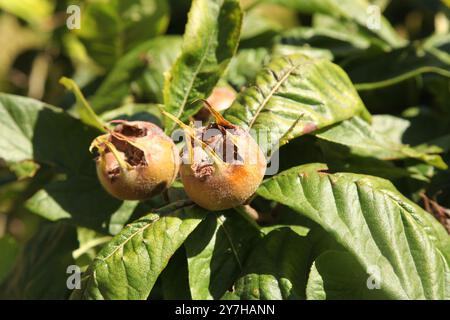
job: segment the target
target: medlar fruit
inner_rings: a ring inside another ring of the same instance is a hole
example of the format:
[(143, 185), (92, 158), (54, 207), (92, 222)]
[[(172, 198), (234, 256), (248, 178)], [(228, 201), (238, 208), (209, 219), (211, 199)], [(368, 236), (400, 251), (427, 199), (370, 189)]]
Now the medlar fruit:
[(180, 175), (185, 191), (191, 200), (206, 209), (213, 211), (222, 210), (238, 206), (245, 203), (254, 193), (260, 184), (264, 176), (267, 164), (263, 153), (258, 145), (248, 132), (224, 119), (221, 114), (212, 108), (207, 101), (203, 100), (215, 118), (215, 122), (203, 127), (196, 129), (186, 125), (170, 114), (165, 114), (180, 125), (185, 131), (188, 140), (182, 154), (182, 163), (180, 169)]
[[(223, 111), (229, 108), (235, 99), (236, 97), (236, 93), (231, 87), (225, 86), (221, 86), (219, 87), (215, 87), (208, 98), (206, 100), (210, 105), (215, 107), (213, 108), (218, 111)], [(209, 120), (211, 113), (207, 107), (203, 107), (194, 117), (196, 120), (205, 121)]]
[(117, 124), (114, 129), (103, 135), (96, 138), (93, 142), (90, 149), (97, 149), (99, 155), (96, 159), (97, 174), (101, 184), (108, 193), (121, 200), (145, 200), (161, 192), (171, 185), (178, 173), (180, 162), (177, 148), (171, 139), (157, 126), (152, 123), (143, 121), (131, 121), (117, 120), (111, 122)]

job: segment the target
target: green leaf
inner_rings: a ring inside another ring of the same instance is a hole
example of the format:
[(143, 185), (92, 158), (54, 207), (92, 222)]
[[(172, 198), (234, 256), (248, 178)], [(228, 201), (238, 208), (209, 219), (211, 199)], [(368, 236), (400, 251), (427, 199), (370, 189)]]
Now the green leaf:
[(359, 263), (349, 253), (338, 251), (325, 251), (315, 260), (310, 272), (306, 291), (307, 299), (314, 300), (329, 300), (336, 299), (340, 300), (381, 299), (389, 299), (382, 290), (378, 290), (374, 285), (372, 290), (368, 288), (367, 283), (371, 284), (370, 281), (370, 275), (362, 269)]
[(51, 221), (56, 221), (69, 218), (71, 222), (81, 226), (85, 226), (95, 230), (112, 234), (118, 233), (133, 214), (138, 205), (138, 201), (122, 201), (112, 197), (104, 191), (96, 176), (89, 177), (75, 176), (65, 180), (52, 182), (46, 185), (29, 199), (25, 204), (29, 210)]
[(162, 94), (164, 82), (164, 73), (169, 70), (181, 51), (182, 39), (178, 36), (162, 36), (147, 41), (138, 46), (117, 61), (112, 69), (96, 92), (90, 99), (93, 108), (98, 112), (105, 112), (121, 105), (128, 97), (132, 95), (141, 100), (151, 101), (162, 103), (163, 99)]
[(28, 0), (16, 1), (0, 0), (0, 8), (5, 11), (17, 16), (23, 19), (31, 24), (39, 27), (43, 27), (43, 23), (50, 18), (53, 12), (54, 6), (53, 1), (49, 0)]
[[(382, 39), (376, 34), (372, 32), (365, 27), (360, 25), (353, 20), (348, 20), (319, 13), (314, 15), (312, 18), (312, 27), (315, 29), (331, 31), (327, 36), (335, 37), (337, 36), (343, 40), (350, 41), (352, 42), (347, 44), (347, 47), (356, 46), (353, 50), (348, 52), (352, 54), (363, 53), (365, 52), (361, 50), (364, 42), (364, 46), (369, 46), (364, 50), (374, 52), (389, 52), (394, 47)], [(332, 42), (331, 48), (334, 48), (335, 40), (327, 39)], [(401, 39), (398, 46), (403, 46), (399, 44), (406, 41)], [(342, 56), (342, 58), (346, 58), (349, 56)], [(393, 46), (398, 47), (397, 44)]]
[(305, 299), (305, 295), (306, 281), (309, 268), (310, 243), (289, 228), (282, 228), (271, 232), (255, 245), (244, 266), (242, 274), (236, 282), (232, 291), (224, 295), (224, 299), (242, 299), (246, 300), (253, 299), (269, 300), (290, 299)]
[(34, 177), (37, 172), (39, 168), (38, 164), (31, 160), (24, 160), (24, 161), (13, 163), (9, 166), (9, 169), (15, 174), (18, 179), (19, 180), (27, 178), (31, 178)]
[(71, 79), (64, 77), (60, 78), (60, 83), (68, 90), (72, 91), (75, 96), (77, 101), (76, 106), (76, 111), (81, 121), (86, 124), (96, 128), (102, 132), (106, 132), (105, 125), (103, 121), (99, 118), (85, 98), (77, 84)]
[(387, 114), (381, 115), (374, 115), (372, 118), (372, 128), (377, 132), (389, 138), (389, 140), (398, 144), (402, 144), (405, 139), (405, 134), (407, 130), (411, 125), (411, 123), (409, 120), (395, 116)]
[(393, 299), (448, 299), (450, 292), (449, 282), (450, 276), (450, 240), (444, 228), (428, 213), (400, 194), (389, 181), (375, 177), (344, 173), (330, 174), (317, 172), (314, 167), (306, 165), (291, 169), (263, 183), (257, 192), (261, 196), (288, 206), (299, 213), (311, 219), (319, 225), (354, 257), (364, 270), (376, 267), (382, 276), (381, 289), (386, 296)]
[(440, 156), (420, 151), (403, 144), (396, 142), (390, 141), (388, 137), (376, 131), (365, 121), (358, 117), (351, 118), (315, 134), (315, 135), (321, 139), (348, 147), (353, 154), (366, 157), (372, 157), (384, 160), (390, 160), (410, 158), (417, 159), (433, 165), (441, 169), (447, 169), (447, 166)]
[(103, 248), (88, 270), (82, 282), (82, 289), (73, 291), (72, 298), (93, 299), (146, 299), (160, 274), (166, 266), (170, 258), (182, 244), (190, 233), (198, 226), (206, 212), (186, 201), (181, 201), (158, 211), (158, 213), (151, 213), (128, 225)]
[(265, 15), (255, 10), (249, 10), (245, 12), (242, 27), (242, 29), (239, 46), (240, 49), (261, 48), (270, 48), (273, 43), (274, 39), (283, 27), (279, 22), (274, 20), (272, 14), (267, 14)]
[(166, 30), (169, 20), (169, 7), (166, 0), (132, 0), (128, 1), (114, 0), (94, 0), (86, 3), (81, 12), (81, 28), (76, 31), (79, 37), (85, 46), (89, 55), (100, 65), (105, 68), (109, 68), (114, 65), (115, 61), (124, 54), (144, 41), (161, 34)]
[(426, 73), (434, 73), (445, 77), (450, 78), (450, 56), (446, 51), (445, 46), (450, 43), (450, 37), (438, 40), (432, 38), (422, 43), (416, 43), (403, 48), (398, 49), (388, 53), (381, 53), (377, 54), (369, 53), (352, 58), (342, 63), (343, 68), (345, 69), (354, 83), (358, 91), (371, 90), (390, 86), (416, 76)]
[(337, 30), (321, 27), (297, 27), (284, 32), (277, 38), (277, 42), (284, 45), (303, 46), (326, 49), (331, 51), (334, 56), (341, 57), (348, 57), (348, 56), (369, 48), (370, 44), (369, 40), (367, 38), (360, 35), (347, 33)]
[(0, 297), (4, 299), (66, 299), (70, 293), (67, 287), (67, 279), (71, 274), (66, 272), (68, 267), (75, 264), (72, 253), (78, 246), (77, 236), (75, 228), (61, 223), (52, 224), (46, 223), (41, 225), (35, 235), (28, 241), (20, 255), (17, 258), (15, 266), (7, 279), (0, 288)]
[(287, 0), (263, 0), (266, 2), (275, 3), (295, 9), (301, 12), (311, 14), (320, 13), (328, 15), (336, 18), (340, 18), (353, 21), (361, 27), (374, 34), (394, 48), (399, 47), (405, 44), (405, 40), (398, 35), (385, 17), (381, 14), (380, 21), (380, 25), (375, 28), (369, 29), (368, 23), (371, 19), (369, 7), (370, 3), (365, 0), (342, 0), (338, 1), (330, 0), (311, 0), (307, 1)]
[(88, 266), (93, 260), (104, 244), (109, 241), (113, 237), (99, 233), (94, 230), (82, 227), (77, 227), (77, 238), (79, 243), (79, 247), (73, 251), (73, 257), (80, 268), (84, 268)]
[(346, 119), (358, 114), (369, 115), (347, 76), (340, 67), (325, 59), (315, 59), (300, 55), (292, 55), (275, 59), (257, 75), (255, 85), (242, 91), (233, 104), (224, 114), (229, 121), (246, 129), (252, 129), (258, 132), (264, 132), (270, 129), (270, 139), (268, 149), (271, 149), (279, 143), (282, 144), (294, 138)]
[(4, 281), (13, 267), (20, 250), (20, 246), (14, 238), (8, 235), (4, 235), (0, 240), (0, 250), (2, 257), (0, 261), (0, 285)]
[[(242, 13), (238, 0), (193, 0), (183, 41), (183, 46), (181, 55), (177, 60), (166, 77), (164, 89), (164, 102), (168, 112), (183, 120), (194, 114), (201, 106), (193, 107), (189, 105), (198, 98), (206, 98), (224, 72), (230, 60), (237, 50), (242, 19)], [(174, 128), (174, 123), (167, 118), (166, 127), (168, 132)]]
[[(450, 145), (446, 144), (446, 138), (448, 130), (449, 119), (444, 118), (441, 113), (426, 107), (418, 108), (413, 107), (404, 111), (402, 117), (394, 116), (386, 114), (384, 115), (377, 115), (373, 117), (372, 125), (375, 131), (381, 133), (387, 137), (392, 141), (399, 143), (405, 143), (413, 145), (416, 150), (427, 153), (446, 153)], [(433, 123), (433, 127), (430, 129), (430, 123)]]
[(33, 99), (0, 93), (0, 157), (8, 163), (13, 163), (30, 160), (52, 166), (70, 173), (80, 173), (92, 168), (92, 161), (88, 149), (93, 138), (98, 134), (97, 130), (93, 130), (84, 126), (81, 122), (59, 109)]
[(450, 150), (450, 134), (446, 134), (446, 135), (441, 136), (428, 142), (424, 147), (428, 148), (428, 146), (426, 145), (436, 146), (445, 152), (449, 152)]
[[(423, 163), (414, 161), (412, 165), (407, 165), (407, 163), (396, 163), (393, 161), (380, 160), (373, 157), (358, 156), (351, 153), (351, 149), (348, 148), (339, 144), (331, 143), (324, 140), (319, 140), (318, 144), (326, 162), (330, 169), (330, 171), (337, 172), (347, 172), (372, 175), (391, 180), (395, 183), (399, 183), (404, 178), (413, 179), (429, 183), (435, 172), (434, 167)], [(423, 170), (419, 167), (425, 167)]]
[(233, 284), (242, 270), (242, 267), (252, 247), (259, 238), (259, 232), (234, 211), (231, 211), (226, 214), (220, 214), (210, 213), (206, 218), (190, 236), (185, 243), (186, 250), (188, 257), (189, 277), (189, 281), (192, 298), (195, 300), (212, 299), (219, 299)]
[(187, 258), (185, 249), (182, 245), (172, 257), (169, 262), (167, 266), (161, 274), (160, 278), (162, 282), (162, 294), (165, 300), (190, 300), (192, 299), (189, 286), (189, 275), (187, 262)]
[(245, 49), (239, 50), (235, 56), (232, 59), (225, 75), (225, 78), (230, 84), (239, 89), (244, 87), (244, 86), (254, 82), (257, 74), (264, 65), (268, 62), (268, 57), (270, 59), (269, 50), (265, 48), (258, 48), (256, 49)]
[(105, 121), (109, 121), (117, 119), (132, 121), (146, 121), (151, 122), (161, 127), (162, 125), (162, 115), (160, 110), (162, 107), (162, 105), (148, 104), (127, 104), (117, 108), (103, 113), (99, 116)]
[(310, 45), (298, 46), (281, 44), (277, 44), (273, 47), (272, 54), (273, 57), (282, 56), (286, 56), (290, 55), (299, 54), (312, 58), (321, 59), (327, 59), (333, 62), (334, 57), (331, 51), (326, 49), (316, 48), (308, 46)]
[[(450, 122), (450, 118), (446, 116), (446, 112), (443, 110), (434, 110), (427, 106), (423, 106), (419, 107), (413, 107), (406, 109), (401, 116), (411, 122), (411, 126), (407, 128), (403, 137), (406, 142), (417, 145), (418, 144), (428, 143), (429, 141), (449, 133)], [(376, 121), (374, 124), (377, 125)]]

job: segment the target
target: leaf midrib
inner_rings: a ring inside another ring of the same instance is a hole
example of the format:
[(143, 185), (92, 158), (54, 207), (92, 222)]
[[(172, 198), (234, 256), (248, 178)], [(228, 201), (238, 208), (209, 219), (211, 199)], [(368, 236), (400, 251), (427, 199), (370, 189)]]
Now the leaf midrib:
[(177, 114), (177, 118), (180, 118), (185, 109), (186, 104), (195, 81), (197, 76), (205, 61), (209, 51), (214, 33), (212, 32), (208, 39), (207, 45), (205, 49), (201, 59), (197, 67), (194, 72), (185, 95), (183, 99), (182, 103)]
[(144, 230), (160, 219), (160, 217), (158, 217), (153, 220), (152, 220), (147, 224), (137, 230), (116, 247), (112, 252), (105, 257), (103, 258), (96, 257), (92, 265), (92, 271), (91, 275), (87, 275), (89, 278), (82, 292), (82, 298), (86, 297), (86, 292), (91, 286), (92, 281), (95, 281), (96, 277), (96, 264), (95, 262), (99, 263), (100, 262), (104, 262), (110, 258), (113, 255), (120, 249), (123, 248), (126, 243), (136, 236), (136, 235)]
[[(144, 231), (147, 228), (151, 226), (157, 221), (161, 219), (161, 215), (154, 218), (156, 219), (149, 220), (147, 224), (137, 230), (122, 242), (109, 254), (105, 257), (103, 258), (96, 257), (93, 263), (92, 264), (92, 273), (87, 275), (88, 279), (85, 287), (83, 288), (81, 294), (83, 298), (84, 296), (85, 298), (87, 289), (91, 286), (92, 281), (96, 279), (96, 268), (95, 270), (96, 263), (104, 262), (110, 258), (112, 256), (127, 243), (139, 233)], [(191, 204), (179, 207), (174, 211), (177, 211), (185, 208), (192, 205), (193, 204)]]
[(272, 97), (279, 88), (287, 79), (290, 75), (296, 68), (302, 64), (303, 63), (293, 64), (291, 59), (287, 58), (286, 57), (286, 61), (288, 61), (288, 63), (292, 65), (292, 66), (281, 79), (277, 81), (277, 82), (270, 92), (264, 99), (260, 106), (257, 109), (253, 117), (250, 122), (249, 127), (249, 129), (251, 129), (262, 110), (267, 104)]
[(220, 225), (224, 231), (224, 233), (227, 239), (230, 244), (230, 247), (237, 262), (239, 267), (240, 271), (242, 271), (242, 264), (240, 260), (236, 249), (228, 232), (228, 231), (223, 223), (223, 217), (217, 216), (217, 219)]

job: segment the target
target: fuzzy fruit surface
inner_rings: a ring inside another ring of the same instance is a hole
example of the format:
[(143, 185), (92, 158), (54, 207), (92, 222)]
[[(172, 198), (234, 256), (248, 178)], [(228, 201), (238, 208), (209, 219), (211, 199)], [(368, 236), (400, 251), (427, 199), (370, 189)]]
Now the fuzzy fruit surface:
[[(164, 134), (159, 127), (149, 122), (137, 121), (128, 122), (123, 120), (113, 131), (101, 137), (98, 148), (99, 156), (96, 160), (97, 175), (102, 186), (113, 196), (122, 200), (144, 200), (160, 193), (172, 184), (178, 173), (180, 162), (177, 149), (172, 140)], [(102, 139), (106, 139), (111, 147), (101, 143)], [(111, 148), (116, 148), (116, 153), (112, 152)]]
[(222, 210), (238, 206), (246, 202), (254, 193), (262, 181), (266, 168), (266, 160), (264, 155), (255, 140), (245, 131), (238, 127), (228, 123), (219, 125), (215, 123), (197, 130), (197, 137), (214, 150), (222, 161), (213, 161), (208, 153), (200, 146), (193, 146), (191, 156), (186, 148), (183, 152), (180, 173), (185, 190), (190, 199), (202, 207), (212, 211)]

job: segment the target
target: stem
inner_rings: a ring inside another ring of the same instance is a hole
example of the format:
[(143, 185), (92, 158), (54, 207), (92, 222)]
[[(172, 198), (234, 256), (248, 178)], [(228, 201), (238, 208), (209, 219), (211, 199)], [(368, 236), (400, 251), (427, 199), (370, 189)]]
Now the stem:
[(82, 121), (91, 126), (95, 127), (101, 131), (105, 131), (105, 124), (98, 116), (94, 111), (91, 106), (86, 99), (78, 86), (73, 80), (65, 77), (62, 77), (59, 81), (66, 89), (72, 91), (76, 98), (77, 102), (77, 111)]
[(227, 127), (235, 127), (232, 123), (225, 119), (222, 114), (215, 109), (207, 100), (203, 99), (198, 99), (191, 102), (194, 103), (200, 101), (201, 101), (204, 103), (208, 110), (214, 117), (216, 121), (216, 123), (222, 126)]

